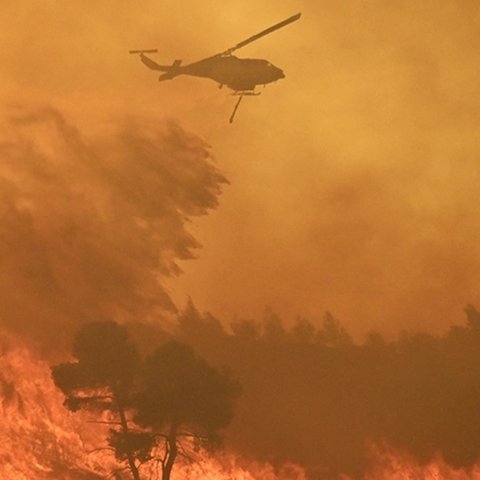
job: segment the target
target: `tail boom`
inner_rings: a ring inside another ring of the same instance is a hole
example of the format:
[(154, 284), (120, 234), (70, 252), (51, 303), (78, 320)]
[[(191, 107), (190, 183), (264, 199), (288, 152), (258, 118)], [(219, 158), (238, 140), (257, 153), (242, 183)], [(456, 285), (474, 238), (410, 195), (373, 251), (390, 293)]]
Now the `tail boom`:
[(182, 60), (175, 60), (172, 65), (163, 65), (159, 64), (145, 54), (150, 53), (156, 53), (159, 51), (156, 49), (150, 49), (148, 50), (132, 50), (128, 53), (135, 54), (139, 54), (141, 62), (149, 68), (149, 69), (158, 71), (165, 72), (166, 75), (170, 75), (174, 72), (178, 72)]

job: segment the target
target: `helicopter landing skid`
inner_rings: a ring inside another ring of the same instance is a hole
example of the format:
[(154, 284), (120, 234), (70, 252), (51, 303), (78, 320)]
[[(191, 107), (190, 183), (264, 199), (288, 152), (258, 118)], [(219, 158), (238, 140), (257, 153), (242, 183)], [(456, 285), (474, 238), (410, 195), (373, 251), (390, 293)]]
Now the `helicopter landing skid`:
[(236, 91), (231, 94), (233, 96), (257, 96), (261, 94), (261, 92), (247, 91)]

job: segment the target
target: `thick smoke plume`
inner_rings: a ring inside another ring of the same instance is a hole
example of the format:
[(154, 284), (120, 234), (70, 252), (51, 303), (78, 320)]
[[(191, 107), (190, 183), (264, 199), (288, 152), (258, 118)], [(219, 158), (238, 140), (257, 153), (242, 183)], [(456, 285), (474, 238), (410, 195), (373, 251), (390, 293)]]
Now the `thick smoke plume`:
[(87, 137), (57, 110), (50, 108), (11, 110), (2, 123), (0, 146), (0, 326), (35, 337), (45, 343), (59, 340), (59, 334), (70, 334), (80, 322), (104, 318), (120, 321), (144, 321), (158, 317), (164, 312), (175, 312), (175, 307), (161, 280), (179, 273), (178, 260), (192, 258), (199, 245), (186, 228), (189, 218), (204, 214), (216, 205), (221, 185), (225, 180), (213, 164), (208, 146), (199, 138), (186, 132), (175, 123), (153, 123), (132, 119), (118, 122), (94, 138)]

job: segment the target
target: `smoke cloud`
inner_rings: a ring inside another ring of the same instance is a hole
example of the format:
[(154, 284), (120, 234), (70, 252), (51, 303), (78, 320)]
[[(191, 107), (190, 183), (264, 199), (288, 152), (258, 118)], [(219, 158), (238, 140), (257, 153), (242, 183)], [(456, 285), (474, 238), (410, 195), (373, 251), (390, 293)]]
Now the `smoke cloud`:
[[(372, 328), (393, 334), (404, 328), (444, 332), (452, 320), (461, 321), (461, 310), (467, 302), (480, 303), (478, 292), (480, 255), (477, 239), (480, 234), (476, 200), (479, 183), (477, 135), (479, 124), (478, 68), (480, 53), (478, 32), (479, 14), (477, 2), (444, 0), (401, 0), (393, 4), (380, 0), (347, 2), (301, 0), (222, 2), (214, 0), (146, 0), (141, 4), (103, 0), (93, 7), (80, 0), (68, 1), (6, 0), (0, 22), (0, 77), (15, 90), (92, 117), (123, 111), (177, 117), (184, 126), (206, 137), (222, 160), (222, 169), (235, 186), (222, 198), (222, 208), (195, 226), (195, 236), (206, 246), (199, 261), (183, 264), (186, 274), (170, 285), (179, 303), (190, 294), (202, 309), (229, 320), (233, 315), (258, 316), (268, 304), (290, 322), (298, 313), (314, 318), (327, 309), (336, 312), (358, 339)], [(209, 80), (184, 77), (163, 83), (127, 51), (133, 48), (159, 48), (156, 60), (165, 64), (181, 58), (185, 64), (225, 50), (248, 36), (301, 10), (302, 20), (237, 52), (240, 57), (265, 58), (284, 70), (287, 78), (261, 91), (263, 95), (244, 101), (233, 126), (227, 123), (235, 100)]]
[(93, 137), (86, 136), (57, 109), (45, 108), (18, 108), (10, 111), (2, 123), (0, 147), (0, 260), (0, 325), (44, 342), (58, 341), (60, 334), (69, 334), (82, 322), (103, 318), (142, 322), (156, 320), (176, 309), (162, 280), (180, 273), (177, 261), (193, 258), (199, 245), (187, 229), (189, 219), (206, 213), (217, 205), (217, 199), (225, 179), (213, 164), (208, 145), (173, 122), (153, 123), (132, 118), (118, 121)]

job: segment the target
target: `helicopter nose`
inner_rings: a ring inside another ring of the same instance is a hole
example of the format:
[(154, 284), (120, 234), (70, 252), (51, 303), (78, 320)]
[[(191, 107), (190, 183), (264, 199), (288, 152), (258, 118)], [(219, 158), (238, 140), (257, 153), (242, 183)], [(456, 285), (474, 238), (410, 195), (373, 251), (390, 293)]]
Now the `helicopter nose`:
[(278, 78), (278, 79), (282, 79), (286, 77), (285, 76), (284, 72), (280, 69), (279, 68), (277, 72)]

